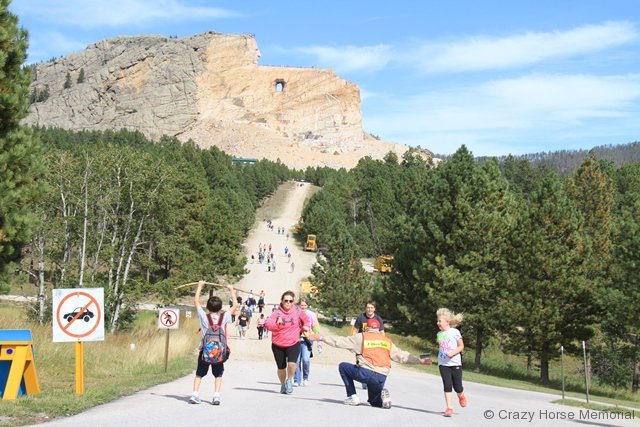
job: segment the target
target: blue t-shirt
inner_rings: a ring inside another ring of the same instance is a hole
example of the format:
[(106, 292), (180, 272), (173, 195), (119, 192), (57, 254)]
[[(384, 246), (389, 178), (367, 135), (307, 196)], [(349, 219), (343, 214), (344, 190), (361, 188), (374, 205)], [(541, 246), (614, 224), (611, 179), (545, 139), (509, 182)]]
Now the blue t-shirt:
[(439, 346), (438, 359), (438, 364), (442, 366), (460, 366), (462, 365), (460, 352), (451, 358), (447, 356), (447, 352), (458, 347), (457, 341), (462, 338), (460, 331), (455, 328), (450, 328), (445, 331), (441, 331), (437, 333), (437, 342)]
[[(200, 324), (201, 334), (203, 338), (209, 326), (209, 324), (206, 311), (201, 307), (197, 311)], [(230, 311), (225, 311), (223, 319), (221, 325), (222, 328), (225, 328), (227, 323), (231, 322), (231, 315)], [(214, 325), (217, 324), (219, 317), (219, 313), (212, 313), (211, 318)], [(226, 329), (224, 329), (224, 330), (226, 334)]]

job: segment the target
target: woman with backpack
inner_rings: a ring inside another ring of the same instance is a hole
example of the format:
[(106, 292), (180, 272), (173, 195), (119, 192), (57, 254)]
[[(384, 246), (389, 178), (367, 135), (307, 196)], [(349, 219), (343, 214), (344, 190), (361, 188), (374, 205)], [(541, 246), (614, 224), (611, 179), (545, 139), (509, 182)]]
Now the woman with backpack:
[(202, 307), (200, 301), (201, 292), (206, 282), (201, 280), (198, 284), (195, 294), (194, 303), (199, 317), (202, 340), (199, 349), (196, 372), (193, 385), (193, 391), (191, 396), (188, 401), (193, 404), (197, 404), (201, 403), (201, 399), (199, 395), (199, 390), (202, 378), (207, 375), (210, 366), (215, 380), (213, 399), (211, 404), (218, 405), (221, 403), (220, 392), (224, 370), (224, 363), (212, 363), (208, 361), (203, 353), (203, 349), (205, 345), (205, 339), (210, 329), (220, 330), (226, 336), (226, 325), (229, 323), (238, 306), (235, 291), (232, 285), (226, 286), (229, 291), (234, 302), (229, 311), (226, 312), (222, 311), (222, 300), (217, 296), (211, 296), (208, 300), (206, 306), (208, 313)]
[(306, 313), (294, 304), (295, 293), (290, 290), (282, 294), (280, 304), (272, 313), (265, 323), (266, 329), (272, 332), (272, 350), (277, 367), (277, 373), (281, 386), (280, 392), (283, 394), (291, 394), (293, 391), (293, 379), (296, 369), (296, 364), (300, 351), (300, 337), (303, 332), (311, 331), (311, 320)]

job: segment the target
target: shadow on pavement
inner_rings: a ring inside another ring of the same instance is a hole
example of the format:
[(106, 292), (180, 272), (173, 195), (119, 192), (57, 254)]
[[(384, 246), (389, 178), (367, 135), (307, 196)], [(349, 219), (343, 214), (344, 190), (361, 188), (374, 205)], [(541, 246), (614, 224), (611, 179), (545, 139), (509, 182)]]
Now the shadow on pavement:
[(177, 400), (183, 401), (187, 403), (189, 402), (189, 397), (191, 396), (185, 395), (179, 395), (161, 394), (151, 393), (151, 395), (156, 396), (170, 398)]

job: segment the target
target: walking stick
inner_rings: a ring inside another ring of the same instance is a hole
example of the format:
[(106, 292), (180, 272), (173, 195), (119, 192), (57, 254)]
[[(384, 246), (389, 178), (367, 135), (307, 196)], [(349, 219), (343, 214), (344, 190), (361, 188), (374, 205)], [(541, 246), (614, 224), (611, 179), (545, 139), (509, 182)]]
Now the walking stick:
[[(176, 287), (175, 289), (180, 289), (185, 287), (197, 285), (199, 283), (197, 282), (191, 282), (189, 283), (183, 284)], [(205, 282), (205, 285), (213, 286), (226, 288), (227, 285), (220, 284), (208, 282)], [(252, 293), (238, 288), (233, 287), (236, 292), (240, 292), (248, 294)]]

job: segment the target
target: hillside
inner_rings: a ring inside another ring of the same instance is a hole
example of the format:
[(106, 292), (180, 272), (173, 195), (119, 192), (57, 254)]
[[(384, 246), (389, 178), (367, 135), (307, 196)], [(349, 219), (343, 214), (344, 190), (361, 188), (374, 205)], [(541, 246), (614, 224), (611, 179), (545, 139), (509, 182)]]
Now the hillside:
[(154, 35), (109, 39), (88, 46), (85, 50), (33, 66), (30, 112), (23, 124), (58, 127), (71, 130), (100, 130), (124, 128), (141, 132), (150, 139), (157, 139), (164, 135), (174, 136), (183, 141), (191, 139), (204, 148), (214, 145), (234, 156), (279, 160), (291, 167), (302, 168), (308, 166), (353, 167), (362, 156), (381, 158), (390, 150), (402, 155), (407, 146), (373, 138), (363, 130), (359, 87), (337, 76), (329, 69), (258, 66), (260, 53), (253, 35), (231, 35), (211, 32), (180, 39)]

